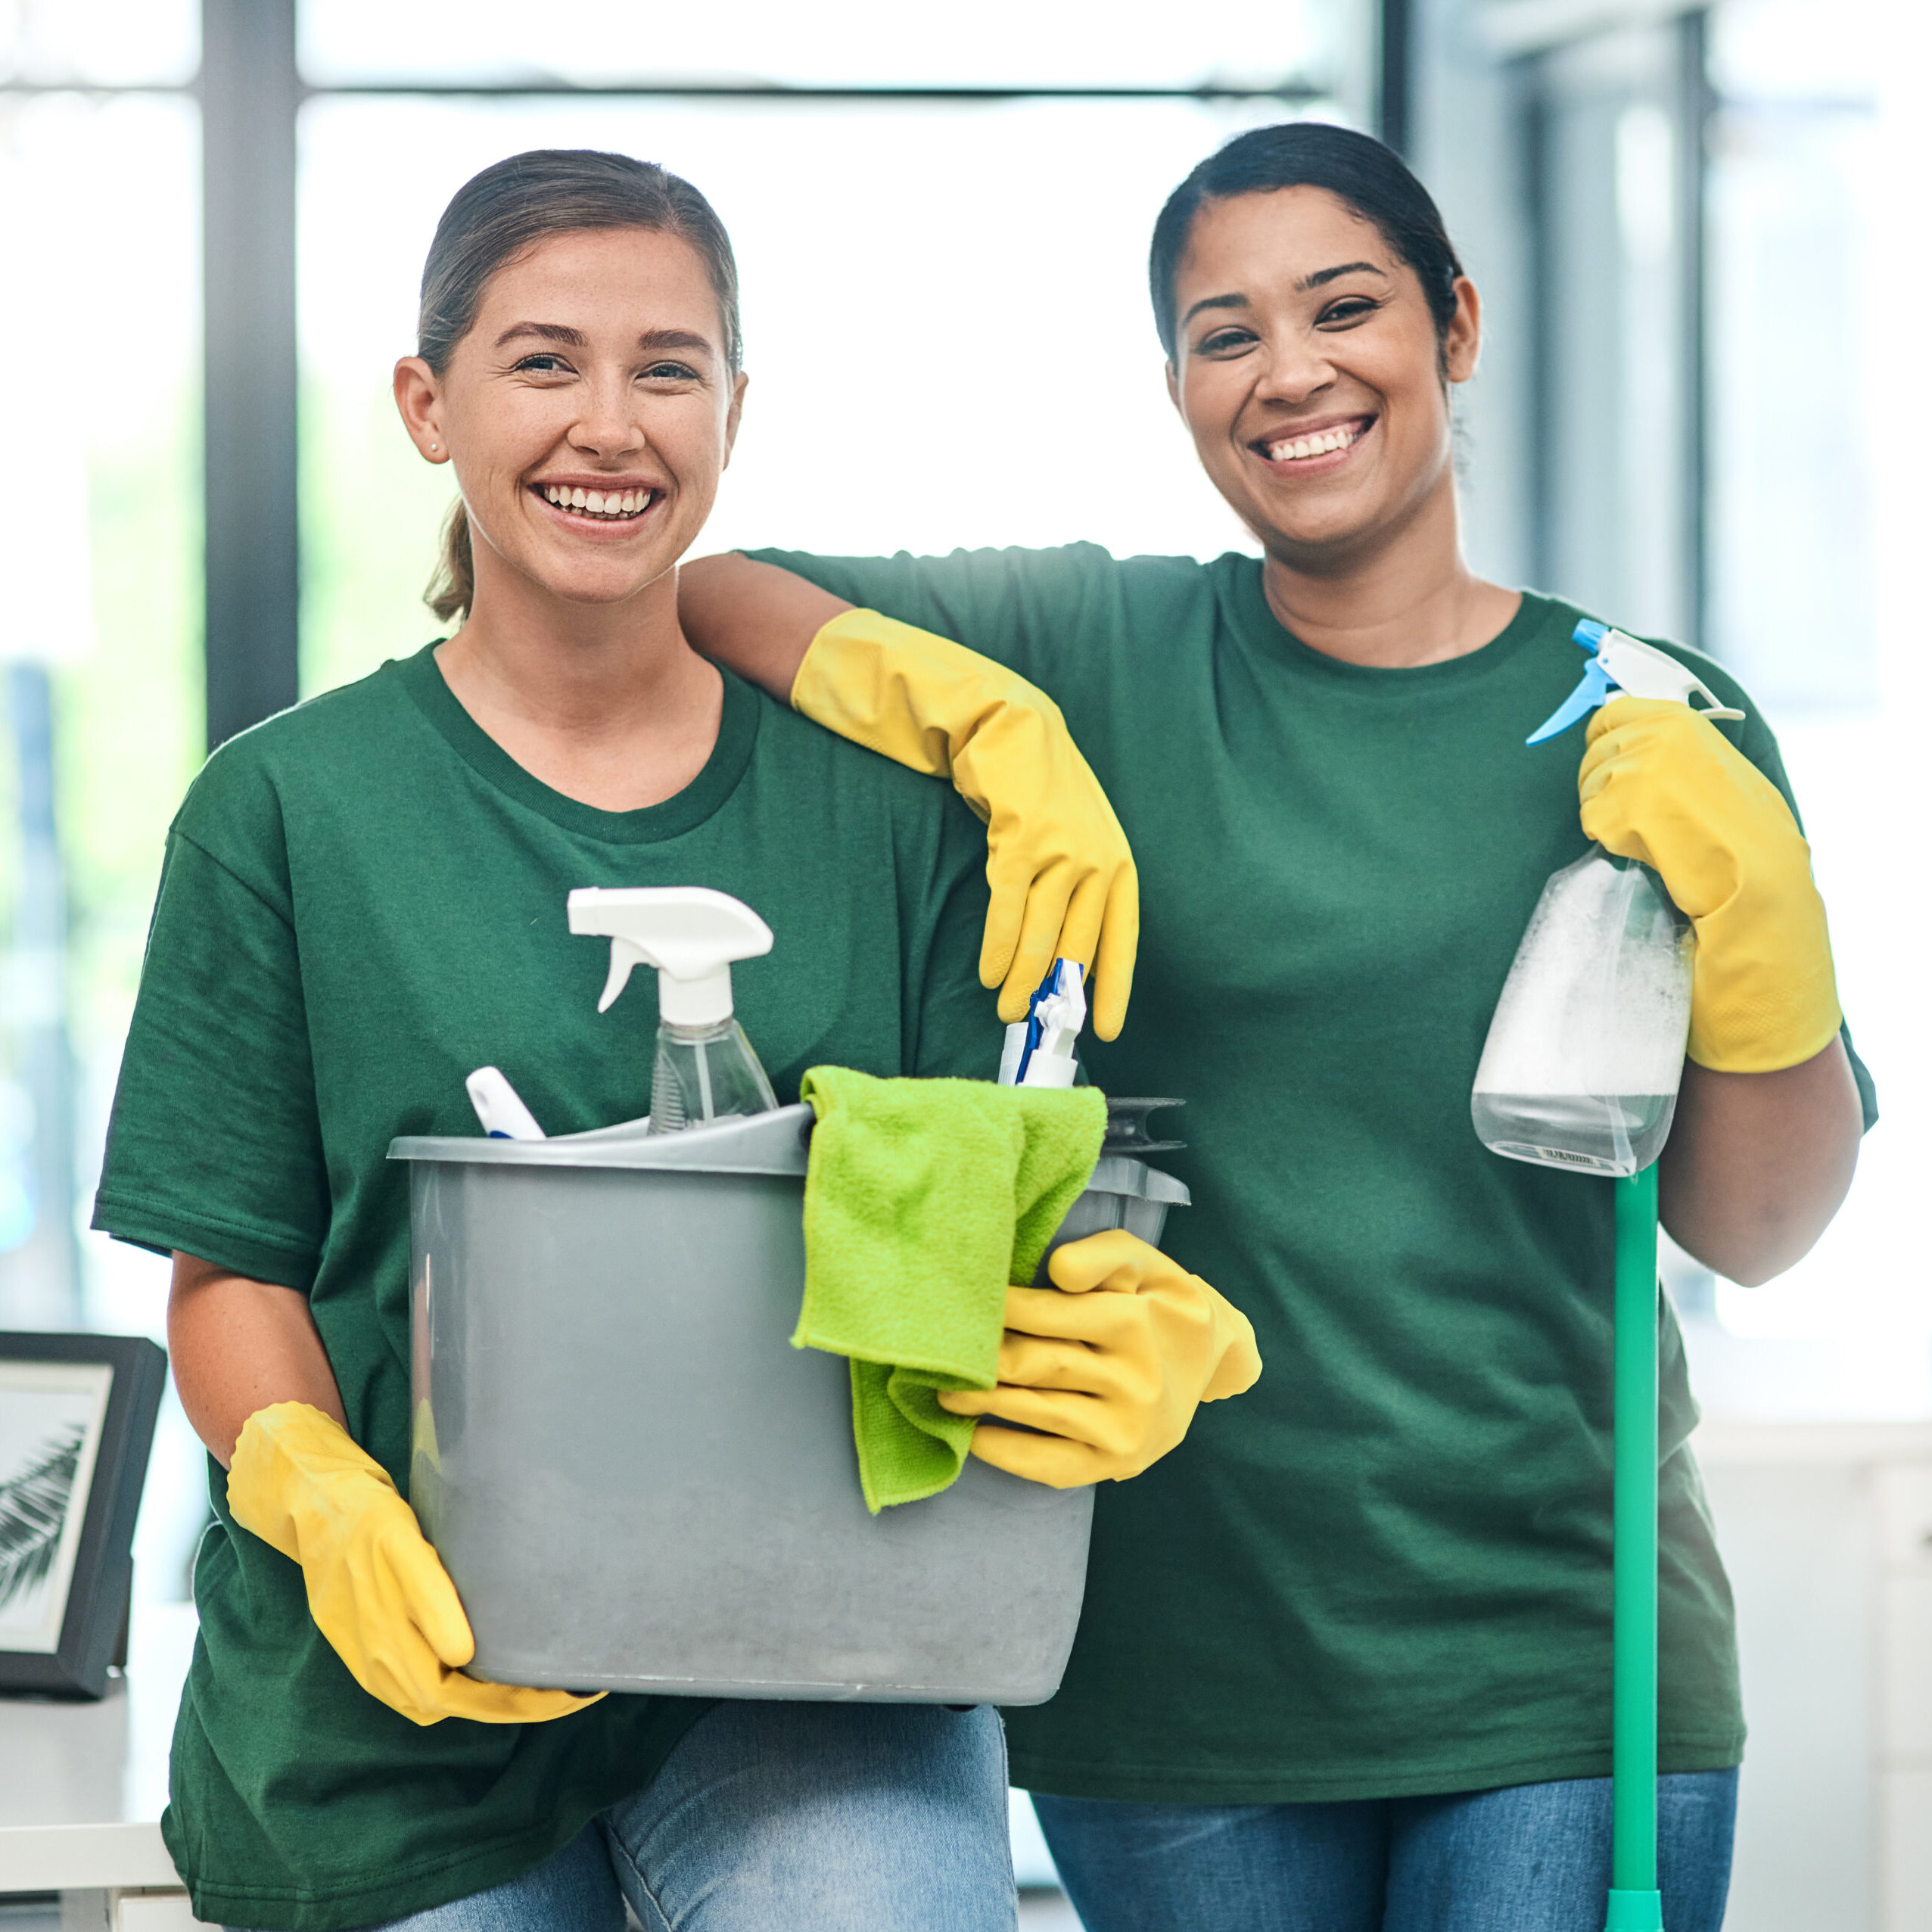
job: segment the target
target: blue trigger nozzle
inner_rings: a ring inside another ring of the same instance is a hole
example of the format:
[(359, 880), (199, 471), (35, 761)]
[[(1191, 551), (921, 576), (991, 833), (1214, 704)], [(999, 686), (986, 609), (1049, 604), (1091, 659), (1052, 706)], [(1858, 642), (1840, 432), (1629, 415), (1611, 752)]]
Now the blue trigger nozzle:
[(1038, 1010), (1042, 1000), (1059, 990), (1059, 976), (1063, 961), (1056, 958), (1029, 1000), (1024, 1046), (1016, 1072), (1016, 1084), (1021, 1084), (1034, 1053), (1041, 1044), (1044, 1030)]
[(1591, 655), (1579, 682), (1561, 705), (1524, 741), (1532, 747), (1558, 735), (1606, 702), (1616, 687), (1598, 656), (1610, 628), (1597, 620), (1581, 619), (1573, 630), (1573, 642)]

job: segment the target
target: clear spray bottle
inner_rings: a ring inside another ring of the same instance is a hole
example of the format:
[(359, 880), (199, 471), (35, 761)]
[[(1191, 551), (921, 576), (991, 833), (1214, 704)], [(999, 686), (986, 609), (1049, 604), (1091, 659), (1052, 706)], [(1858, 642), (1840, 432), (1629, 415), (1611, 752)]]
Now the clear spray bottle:
[[(1672, 1122), (1689, 1024), (1695, 934), (1653, 872), (1593, 845), (1583, 858), (1551, 875), (1529, 921), (1494, 1014), (1472, 1094), (1472, 1118), (1479, 1137), (1496, 1153), (1529, 1162), (1614, 1176), (1637, 1174), (1658, 1157)], [(1709, 701), (1706, 717), (1738, 719), (1691, 670), (1666, 653), (1589, 619), (1576, 625), (1573, 640), (1593, 655), (1576, 691), (1527, 742), (1533, 746), (1556, 736), (1610, 698), (1624, 694), (1688, 704), (1694, 693)]]
[(567, 901), (570, 931), (611, 939), (611, 966), (597, 1010), (606, 1012), (620, 996), (635, 966), (646, 965), (658, 970), (660, 1016), (652, 1090), (650, 1131), (661, 1134), (775, 1109), (778, 1103), (769, 1079), (734, 1012), (730, 963), (768, 953), (773, 941), (770, 929), (751, 909), (726, 894), (703, 888), (588, 888), (573, 890)]

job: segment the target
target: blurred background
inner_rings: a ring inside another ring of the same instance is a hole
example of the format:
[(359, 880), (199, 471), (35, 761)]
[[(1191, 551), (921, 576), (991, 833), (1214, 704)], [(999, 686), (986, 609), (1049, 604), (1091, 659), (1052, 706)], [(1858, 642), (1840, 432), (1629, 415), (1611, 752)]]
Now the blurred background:
[[(1885, 1107), (1848, 1209), (1811, 1258), (1771, 1287), (1743, 1291), (1674, 1256), (1669, 1268), (1707, 1417), (1700, 1447), (1740, 1596), (1751, 1719), (1733, 1932), (1932, 1927), (1932, 1273), (1918, 1193), (1932, 1152), (1932, 1030), (1920, 1018), (1922, 865), (1908, 865), (1932, 403), (1924, 372), (1932, 31), (1917, 0), (1237, 0), (1200, 12), (1144, 0), (982, 0), (970, 10), (746, 0), (677, 16), (605, 0), (556, 10), (476, 0), (0, 0), (0, 1327), (160, 1333), (165, 1265), (84, 1232), (167, 820), (207, 747), (275, 709), (415, 649), (434, 633), (421, 600), (449, 484), (415, 458), (393, 418), (388, 371), (412, 347), (416, 277), (437, 212), (478, 166), (530, 145), (603, 145), (665, 162), (712, 198), (740, 254), (751, 384), (743, 434), (704, 549), (763, 542), (841, 552), (1096, 539), (1119, 552), (1247, 548), (1170, 415), (1144, 291), (1146, 238), (1164, 196), (1196, 160), (1240, 128), (1300, 115), (1369, 128), (1401, 148), (1436, 194), (1486, 306), (1485, 362), (1460, 403), (1468, 539), (1476, 568), (1711, 651), (1744, 677), (1781, 735), (1832, 913), (1844, 1003)], [(164, 1415), (136, 1548), (144, 1598), (180, 1599), (206, 1507), (204, 1463), (178, 1409)], [(1022, 1876), (1052, 1878), (1030, 1840)]]

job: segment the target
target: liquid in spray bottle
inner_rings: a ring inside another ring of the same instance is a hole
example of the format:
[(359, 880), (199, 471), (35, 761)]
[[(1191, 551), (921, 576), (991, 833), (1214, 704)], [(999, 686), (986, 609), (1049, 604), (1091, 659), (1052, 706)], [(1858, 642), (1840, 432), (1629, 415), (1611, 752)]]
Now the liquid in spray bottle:
[[(1553, 874), (1545, 885), (1513, 963), (1492, 1021), (1471, 1097), (1472, 1119), (1479, 1137), (1495, 1153), (1531, 1163), (1627, 1177), (1648, 1166), (1661, 1150), (1672, 1121), (1689, 1026), (1695, 939), (1691, 925), (1648, 869), (1593, 845), (1583, 858)], [(1688, 703), (1694, 692), (1710, 701), (1703, 716), (1738, 719), (1691, 670), (1663, 652), (1587, 619), (1576, 625), (1573, 640), (1593, 655), (1576, 691), (1527, 742), (1533, 745), (1554, 736), (1609, 698), (1622, 694)]]

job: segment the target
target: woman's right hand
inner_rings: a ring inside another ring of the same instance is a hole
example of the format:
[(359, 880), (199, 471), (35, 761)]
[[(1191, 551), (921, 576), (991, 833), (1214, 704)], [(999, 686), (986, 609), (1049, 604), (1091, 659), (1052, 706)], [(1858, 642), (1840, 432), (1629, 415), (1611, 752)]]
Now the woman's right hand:
[(565, 1692), (479, 1682), (459, 1674), (474, 1653), (474, 1638), (453, 1582), (387, 1473), (332, 1419), (305, 1402), (283, 1402), (257, 1411), (247, 1419), (236, 1443), (229, 1482), (229, 1502), (236, 1522), (300, 1565), (313, 1620), (362, 1688), (414, 1723), (427, 1727), (450, 1716), (501, 1724), (539, 1722), (573, 1713), (597, 1700)]

